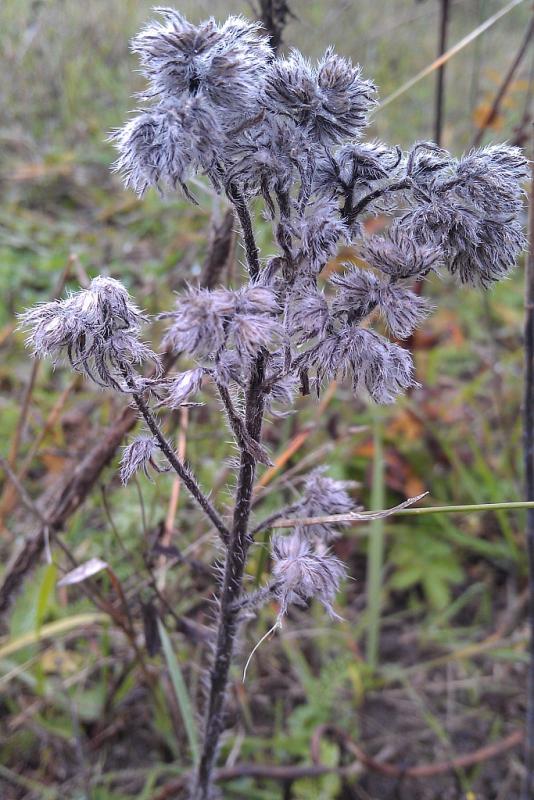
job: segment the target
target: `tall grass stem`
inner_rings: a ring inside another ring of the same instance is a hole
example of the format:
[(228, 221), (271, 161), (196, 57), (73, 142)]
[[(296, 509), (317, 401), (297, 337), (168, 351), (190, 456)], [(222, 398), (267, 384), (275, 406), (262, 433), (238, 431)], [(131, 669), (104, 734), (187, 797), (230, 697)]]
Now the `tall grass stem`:
[[(382, 585), (384, 546), (384, 519), (375, 519), (370, 522), (370, 533), (367, 567), (367, 612), (368, 616), (367, 635), (367, 661), (373, 669), (378, 666), (379, 656), (380, 622), (382, 598)], [(379, 415), (375, 414), (373, 425), (373, 466), (371, 500), (371, 510), (383, 509), (385, 501), (383, 431), (382, 425)]]

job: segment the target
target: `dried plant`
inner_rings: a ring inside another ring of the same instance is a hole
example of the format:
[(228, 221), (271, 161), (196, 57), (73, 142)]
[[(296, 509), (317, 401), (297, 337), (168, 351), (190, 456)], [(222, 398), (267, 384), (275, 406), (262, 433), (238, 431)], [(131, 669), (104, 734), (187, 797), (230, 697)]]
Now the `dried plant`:
[[(316, 598), (333, 618), (335, 594), (346, 570), (327, 547), (338, 532), (331, 524), (299, 526), (298, 518), (347, 513), (357, 507), (342, 484), (317, 471), (307, 478), (301, 500), (253, 529), (249, 521), (257, 463), (269, 461), (261, 442), (263, 417), (291, 405), (298, 386), (304, 394), (312, 384), (318, 394), (324, 381), (349, 378), (353, 391), (385, 404), (416, 384), (410, 352), (387, 336), (406, 340), (431, 308), (408, 287), (407, 281), (448, 270), (463, 282), (485, 287), (508, 275), (525, 243), (520, 218), (526, 162), (519, 149), (500, 144), (471, 152), (459, 160), (431, 142), (416, 142), (406, 154), (381, 142), (360, 141), (377, 94), (358, 66), (328, 50), (315, 66), (296, 51), (278, 59), (256, 25), (234, 16), (220, 26), (212, 19), (195, 27), (173, 9), (159, 9), (161, 22), (149, 24), (132, 42), (149, 85), (143, 107), (113, 138), (119, 153), (115, 168), (139, 195), (151, 187), (178, 189), (195, 202), (188, 180), (200, 172), (233, 206), (241, 224), (247, 262), (241, 289), (189, 287), (163, 317), (167, 323), (163, 347), (194, 358), (196, 367), (164, 378), (156, 372), (149, 380), (143, 377), (142, 364), (159, 359), (140, 339), (141, 325), (147, 321), (118, 281), (97, 277), (85, 291), (25, 312), (21, 321), (35, 356), (66, 360), (102, 387), (129, 394), (149, 429), (125, 449), (120, 470), (124, 483), (138, 470), (161, 469), (155, 455), (164, 456), (219, 533), (225, 556), (218, 598), (218, 612), (205, 701), (202, 750), (191, 791), (192, 800), (214, 798), (213, 769), (225, 723), (225, 697), (240, 627), (250, 610), (275, 597), (282, 617), (292, 604), (305, 605)], [(225, 519), (162, 433), (156, 410), (187, 405), (209, 382), (215, 386), (239, 451), (233, 515)], [(243, 585), (247, 556), (256, 532), (288, 513), (296, 517), (293, 533), (272, 537), (272, 582), (255, 594), (246, 594)], [(263, 199), (279, 252), (272, 258), (260, 258), (249, 204), (255, 197)], [(320, 274), (341, 243), (350, 243), (361, 256), (362, 267), (350, 265), (325, 282)], [(390, 223), (382, 235), (364, 235), (361, 223), (365, 214), (388, 213)]]

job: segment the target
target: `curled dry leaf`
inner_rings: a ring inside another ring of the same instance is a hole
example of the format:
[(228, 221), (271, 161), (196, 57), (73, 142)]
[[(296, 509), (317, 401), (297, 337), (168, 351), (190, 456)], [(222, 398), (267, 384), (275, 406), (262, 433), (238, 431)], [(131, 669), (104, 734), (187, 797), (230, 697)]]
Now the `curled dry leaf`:
[(108, 563), (97, 557), (93, 558), (64, 575), (58, 582), (58, 587), (77, 584), (95, 575), (104, 570), (108, 570), (109, 566)]

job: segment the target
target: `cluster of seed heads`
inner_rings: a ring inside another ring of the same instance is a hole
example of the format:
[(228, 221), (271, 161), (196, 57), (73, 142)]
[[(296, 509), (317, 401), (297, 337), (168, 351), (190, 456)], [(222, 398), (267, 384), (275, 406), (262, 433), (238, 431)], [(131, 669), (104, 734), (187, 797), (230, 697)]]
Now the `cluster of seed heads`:
[[(63, 300), (38, 306), (21, 315), (35, 356), (67, 360), (99, 385), (125, 392), (156, 392), (161, 405), (174, 409), (189, 402), (211, 380), (236, 402), (232, 428), (240, 445), (248, 447), (238, 409), (256, 360), (262, 358), (264, 400), (268, 410), (291, 404), (297, 390), (313, 386), (318, 394), (325, 381), (349, 378), (353, 390), (385, 404), (415, 384), (412, 357), (399, 340), (407, 339), (431, 309), (427, 301), (410, 288), (414, 281), (448, 270), (464, 283), (486, 287), (509, 274), (525, 244), (521, 223), (522, 185), (528, 164), (518, 148), (494, 144), (457, 158), (431, 142), (417, 142), (406, 152), (378, 141), (362, 141), (376, 98), (375, 85), (362, 77), (361, 69), (328, 49), (315, 65), (296, 50), (277, 58), (257, 25), (235, 16), (220, 25), (212, 19), (195, 26), (173, 9), (162, 8), (159, 22), (150, 24), (132, 41), (148, 84), (141, 108), (111, 137), (119, 151), (115, 169), (138, 195), (151, 188), (180, 190), (195, 203), (189, 180), (200, 174), (233, 203), (244, 229), (249, 276), (240, 289), (187, 287), (168, 314), (163, 348), (195, 359), (194, 367), (166, 378), (144, 380), (140, 366), (159, 359), (140, 339), (141, 324), (147, 321), (117, 280), (96, 277), (88, 288)], [(272, 538), (274, 586), (283, 613), (291, 603), (305, 603), (316, 596), (329, 612), (345, 568), (327, 549), (335, 531), (325, 524)], [(298, 512), (309, 516), (345, 513), (355, 506), (342, 485), (316, 472), (309, 477)], [(248, 208), (254, 198), (262, 199), (279, 252), (258, 260)], [(138, 469), (158, 468), (154, 456), (159, 441), (144, 435), (124, 451), (121, 472), (124, 482)], [(349, 263), (326, 280), (322, 272), (341, 244), (351, 245), (360, 265)], [(379, 235), (365, 234), (361, 220), (366, 214), (387, 214), (390, 220)]]

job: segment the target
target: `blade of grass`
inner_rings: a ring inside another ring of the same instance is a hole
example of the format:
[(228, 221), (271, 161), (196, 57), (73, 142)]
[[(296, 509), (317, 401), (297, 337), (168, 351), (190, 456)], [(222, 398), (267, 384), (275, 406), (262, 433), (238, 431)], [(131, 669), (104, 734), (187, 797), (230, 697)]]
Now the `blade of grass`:
[(407, 517), (411, 515), (417, 516), (439, 513), (469, 513), (491, 511), (508, 510), (534, 508), (534, 502), (519, 501), (515, 502), (490, 503), (480, 504), (456, 505), (401, 509), (396, 513)]
[(378, 513), (382, 519), (385, 516), (422, 516), (443, 513), (471, 513), (504, 510), (516, 510), (534, 508), (534, 501), (515, 501), (513, 502), (490, 503), (459, 505), (433, 506), (414, 508), (406, 508), (396, 507), (384, 512), (379, 512), (374, 511), (316, 517), (288, 519), (281, 519), (273, 522), (272, 528), (294, 527), (296, 525), (312, 525), (316, 524), (362, 522), (376, 521)]
[[(378, 666), (379, 651), (380, 625), (382, 590), (382, 580), (384, 545), (384, 524), (383, 519), (373, 519), (370, 524), (370, 535), (367, 563), (367, 646), (366, 650), (367, 660), (373, 670)], [(373, 510), (378, 510), (383, 507), (385, 498), (384, 483), (384, 459), (382, 426), (379, 417), (375, 416), (373, 427), (373, 468), (371, 498), (371, 505)]]
[(54, 564), (48, 564), (45, 570), (37, 601), (36, 618), (36, 630), (39, 631), (46, 614), (51, 596), (53, 595), (55, 588), (57, 569)]
[(11, 784), (28, 791), (35, 796), (42, 798), (42, 800), (57, 800), (59, 794), (57, 790), (48, 787), (38, 781), (26, 777), (0, 764), (0, 777)]
[(195, 763), (198, 763), (199, 750), (197, 730), (189, 694), (178, 662), (176, 657), (168, 634), (162, 622), (158, 618), (158, 628), (164, 654), (184, 724), (192, 756)]
[(109, 622), (109, 615), (95, 612), (81, 614), (56, 621), (43, 626), (37, 631), (30, 632), (11, 640), (8, 639), (4, 644), (0, 645), (0, 659), (5, 658), (14, 653), (30, 645), (66, 632), (74, 628), (96, 623), (100, 623)]

